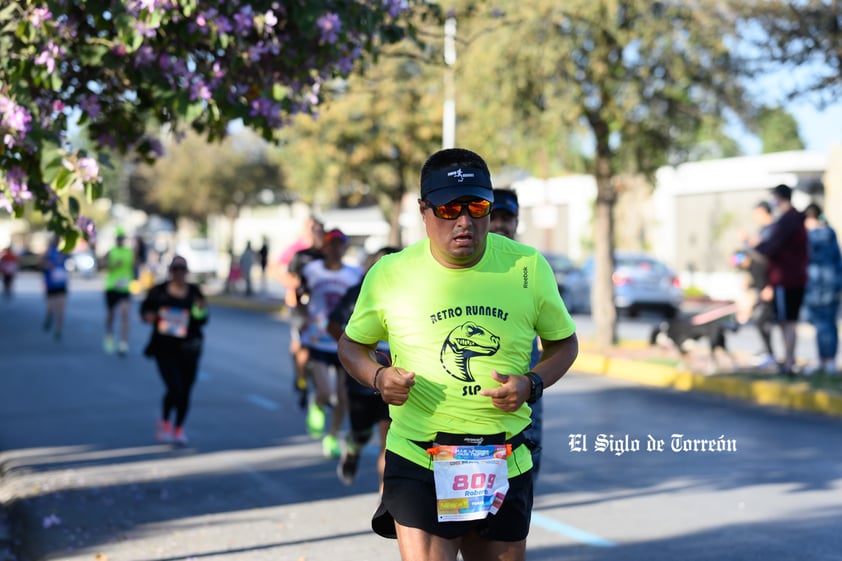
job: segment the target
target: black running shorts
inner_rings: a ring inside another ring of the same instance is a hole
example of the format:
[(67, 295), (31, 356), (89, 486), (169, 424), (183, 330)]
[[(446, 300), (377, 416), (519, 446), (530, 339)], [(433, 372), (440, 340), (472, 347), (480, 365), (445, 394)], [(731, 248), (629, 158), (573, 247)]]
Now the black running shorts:
[(124, 300), (129, 301), (131, 297), (130, 293), (125, 291), (109, 290), (105, 291), (106, 304), (108, 309), (114, 308), (118, 303)]
[(530, 523), (533, 500), (532, 471), (509, 480), (510, 487), (499, 511), (481, 520), (452, 522), (437, 522), (435, 487), (433, 471), (420, 466), (392, 452), (387, 450), (381, 503), (372, 519), (372, 529), (378, 534), (387, 538), (396, 538), (395, 520), (403, 526), (417, 528), (446, 539), (453, 539), (476, 531), (480, 537), (493, 541), (515, 542), (527, 538)]

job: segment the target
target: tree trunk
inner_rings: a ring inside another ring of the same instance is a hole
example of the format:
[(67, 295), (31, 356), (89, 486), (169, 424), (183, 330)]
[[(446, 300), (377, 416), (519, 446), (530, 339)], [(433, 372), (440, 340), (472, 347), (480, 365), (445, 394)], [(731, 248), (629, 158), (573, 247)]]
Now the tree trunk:
[(616, 326), (617, 322), (617, 313), (614, 304), (614, 287), (612, 279), (614, 268), (614, 208), (616, 200), (616, 193), (613, 185), (610, 158), (607, 154), (598, 154), (596, 160), (595, 178), (597, 185), (597, 198), (595, 207), (594, 236), (594, 272), (591, 297), (593, 319), (595, 328), (594, 341), (597, 350), (605, 350), (617, 342)]

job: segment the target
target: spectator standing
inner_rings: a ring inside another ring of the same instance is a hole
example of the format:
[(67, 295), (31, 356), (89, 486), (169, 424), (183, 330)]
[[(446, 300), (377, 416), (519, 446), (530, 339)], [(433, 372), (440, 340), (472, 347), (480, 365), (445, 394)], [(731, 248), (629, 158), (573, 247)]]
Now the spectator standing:
[(761, 293), (766, 285), (768, 273), (768, 266), (766, 257), (750, 249), (769, 238), (774, 220), (772, 213), (771, 205), (766, 201), (759, 201), (753, 209), (753, 217), (758, 229), (756, 235), (743, 234), (743, 240), (745, 251), (742, 261), (736, 264), (748, 272), (748, 307), (747, 318), (742, 318), (741, 323), (748, 321), (752, 322), (759, 333), (763, 347), (761, 352), (756, 355), (754, 365), (763, 368), (777, 365), (774, 349), (772, 343), (772, 333), (774, 325), (774, 310), (770, 302), (761, 297)]
[(822, 373), (831, 374), (836, 372), (836, 357), (838, 350), (839, 340), (837, 323), (840, 303), (840, 290), (842, 290), (842, 256), (835, 231), (826, 221), (818, 204), (809, 204), (804, 211), (809, 247), (808, 277), (804, 299), (807, 320), (815, 327), (819, 362), (817, 367), (806, 373)]
[(176, 255), (169, 266), (169, 277), (166, 281), (151, 288), (141, 305), (141, 319), (152, 326), (152, 331), (143, 355), (155, 359), (160, 376), (166, 387), (155, 437), (162, 442), (173, 442), (179, 445), (189, 444), (184, 427), (190, 404), (190, 397), (197, 373), (202, 350), (203, 336), (202, 329), (208, 319), (208, 307), (199, 285), (187, 282), (188, 266), (184, 257)]
[[(539, 400), (544, 387), (556, 383), (568, 370), (579, 353), (575, 327), (561, 299), (551, 266), (535, 249), (488, 232), (493, 197), (490, 173), (484, 159), (469, 150), (457, 148), (435, 152), (422, 166), (419, 209), (428, 237), (396, 254), (384, 256), (366, 275), (356, 307), (339, 344), (340, 359), (357, 381), (376, 390), (389, 405), (392, 422), (387, 437), (386, 462), (381, 503), (372, 520), (372, 529), (381, 536), (397, 539), (401, 557), (405, 561), (455, 561), (459, 555), (468, 560), (501, 559), (523, 561), (533, 501), (532, 461), (523, 432), (530, 423), (530, 404)], [(372, 358), (378, 341), (388, 340), (394, 364), (385, 368)], [(541, 336), (544, 350), (540, 364), (528, 370), (535, 335)], [(448, 508), (455, 499), (473, 506), (465, 510)], [(486, 496), (487, 501), (466, 500), (469, 494)], [(469, 458), (473, 461), (453, 462), (453, 458)]]
[(264, 235), (263, 242), (258, 252), (260, 270), (261, 272), (261, 290), (266, 293), (267, 287), (267, 272), (269, 249), (268, 244), (268, 240)]
[(770, 230), (768, 238), (759, 242), (753, 249), (766, 257), (768, 266), (766, 286), (761, 290), (761, 298), (772, 303), (775, 320), (781, 327), (784, 343), (785, 357), (779, 368), (782, 375), (792, 377), (794, 373), (797, 336), (797, 326), (807, 281), (808, 245), (803, 215), (791, 205), (792, 188), (782, 183), (772, 189), (773, 199), (778, 215)]
[(248, 241), (239, 259), (239, 265), (245, 284), (245, 294), (250, 297), (253, 293), (252, 280), (252, 271), (254, 260), (254, 252), (250, 241)]

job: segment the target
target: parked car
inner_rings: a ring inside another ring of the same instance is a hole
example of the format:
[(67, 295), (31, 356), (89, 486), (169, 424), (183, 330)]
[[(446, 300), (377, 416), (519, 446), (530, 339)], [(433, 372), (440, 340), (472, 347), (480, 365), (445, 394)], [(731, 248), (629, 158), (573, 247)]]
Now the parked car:
[(41, 264), (43, 256), (32, 251), (27, 248), (25, 248), (17, 253), (18, 261), (18, 271), (41, 271)]
[(588, 279), (584, 271), (565, 255), (559, 254), (544, 254), (554, 272), (559, 291), (570, 313), (590, 313), (590, 289)]
[(97, 260), (92, 250), (88, 249), (81, 249), (73, 252), (65, 262), (65, 269), (69, 272), (74, 273), (78, 273), (86, 277), (92, 277), (97, 271)]
[[(666, 317), (674, 317), (683, 301), (684, 297), (678, 276), (666, 264), (647, 254), (641, 252), (617, 251), (615, 255), (615, 267), (612, 277), (614, 287), (616, 308), (627, 313), (631, 316), (636, 316), (642, 309), (661, 311)], [(594, 261), (592, 256), (582, 265), (591, 287), (593, 285)]]
[(193, 239), (180, 241), (176, 246), (176, 254), (183, 256), (186, 259), (191, 276), (201, 282), (217, 277), (220, 264), (219, 254), (215, 246), (212, 241), (206, 238), (195, 238)]

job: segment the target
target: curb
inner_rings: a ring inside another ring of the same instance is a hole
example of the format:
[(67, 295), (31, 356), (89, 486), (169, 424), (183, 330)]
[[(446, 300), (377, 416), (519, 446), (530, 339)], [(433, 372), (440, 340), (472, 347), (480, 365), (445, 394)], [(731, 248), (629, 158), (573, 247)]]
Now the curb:
[(697, 391), (739, 399), (762, 405), (842, 417), (842, 394), (813, 389), (805, 382), (787, 384), (772, 380), (746, 380), (733, 375), (703, 375), (665, 365), (653, 364), (638, 360), (611, 357), (591, 352), (584, 352), (579, 354), (573, 368), (578, 372), (615, 378), (634, 382), (643, 385), (673, 389), (681, 391)]

